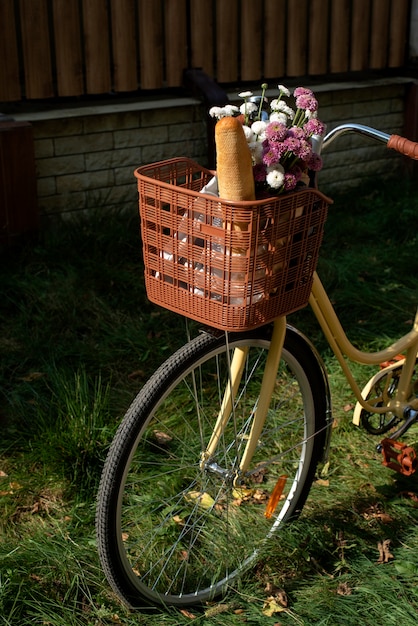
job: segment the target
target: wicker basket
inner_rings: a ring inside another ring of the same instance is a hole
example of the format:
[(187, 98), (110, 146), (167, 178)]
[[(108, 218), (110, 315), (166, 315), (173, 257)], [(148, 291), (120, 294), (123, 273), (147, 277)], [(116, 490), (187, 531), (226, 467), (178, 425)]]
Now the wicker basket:
[(138, 183), (146, 288), (149, 299), (156, 304), (218, 329), (230, 331), (246, 330), (269, 322), (278, 316), (288, 314), (305, 306), (308, 301), (330, 200), (316, 190), (308, 188), (281, 196), (252, 202), (238, 202), (226, 201), (200, 191), (213, 178), (213, 173), (189, 159), (177, 158), (138, 168), (135, 172)]

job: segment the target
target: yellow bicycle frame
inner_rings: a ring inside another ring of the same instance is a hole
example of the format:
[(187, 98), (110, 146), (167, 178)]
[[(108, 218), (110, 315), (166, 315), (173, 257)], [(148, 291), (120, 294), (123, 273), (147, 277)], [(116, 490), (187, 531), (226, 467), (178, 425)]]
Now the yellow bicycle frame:
[[(375, 352), (364, 352), (354, 347), (347, 337), (339, 321), (336, 313), (318, 276), (315, 271), (309, 303), (335, 356), (339, 362), (347, 380), (359, 404), (367, 411), (373, 413), (384, 413), (390, 411), (401, 418), (407, 405), (411, 380), (418, 351), (418, 312), (417, 312), (412, 330), (388, 348)], [(263, 428), (275, 383), (286, 332), (286, 316), (275, 320), (271, 342), (265, 368), (257, 406), (254, 412), (252, 426), (240, 464), (239, 474), (234, 481), (239, 484), (239, 477), (244, 475), (248, 469)], [(396, 392), (386, 406), (377, 407), (369, 404), (362, 394), (346, 359), (366, 365), (376, 365), (392, 359), (400, 353), (405, 353), (405, 359), (402, 364), (402, 369)], [(230, 365), (230, 377), (212, 435), (206, 449), (202, 454), (202, 467), (214, 454), (219, 441), (234, 410), (234, 399), (238, 391), (244, 369), (245, 362), (248, 352), (248, 348), (235, 348)]]

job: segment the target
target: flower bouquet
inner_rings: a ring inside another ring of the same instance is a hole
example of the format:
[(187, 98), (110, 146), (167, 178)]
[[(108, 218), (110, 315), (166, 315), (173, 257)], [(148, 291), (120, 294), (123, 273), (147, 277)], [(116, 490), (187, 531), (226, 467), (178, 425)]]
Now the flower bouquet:
[(229, 105), (222, 107), (212, 107), (209, 111), (210, 116), (218, 120), (227, 117), (239, 117), (251, 155), (254, 180), (257, 197), (268, 195), (275, 195), (294, 190), (299, 186), (309, 183), (308, 171), (317, 172), (323, 167), (318, 148), (325, 131), (325, 125), (317, 118), (318, 102), (310, 89), (299, 87), (294, 90), (293, 95), (295, 104), (293, 108), (287, 102), (291, 92), (283, 85), (278, 85), (279, 95), (269, 103), (265, 95), (267, 85), (263, 83), (261, 96), (254, 96), (251, 90), (238, 94), (244, 101), (240, 107)]

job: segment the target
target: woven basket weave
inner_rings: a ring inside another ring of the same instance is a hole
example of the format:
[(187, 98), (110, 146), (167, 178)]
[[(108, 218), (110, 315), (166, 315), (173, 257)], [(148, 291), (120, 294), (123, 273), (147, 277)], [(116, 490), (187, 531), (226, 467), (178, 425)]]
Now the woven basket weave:
[(247, 330), (267, 323), (279, 316), (288, 314), (305, 306), (308, 301), (330, 200), (317, 190), (309, 188), (277, 197), (248, 202), (226, 201), (199, 191), (213, 178), (213, 173), (187, 158), (177, 158), (138, 168), (135, 172), (138, 181), (139, 203), (147, 295), (152, 302), (214, 328), (230, 331)]

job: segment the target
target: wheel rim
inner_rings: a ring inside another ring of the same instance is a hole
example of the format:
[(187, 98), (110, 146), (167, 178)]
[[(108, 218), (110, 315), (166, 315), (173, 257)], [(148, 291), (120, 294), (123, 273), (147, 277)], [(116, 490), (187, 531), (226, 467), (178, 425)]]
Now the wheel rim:
[[(234, 415), (213, 460), (218, 470), (200, 469), (201, 454), (211, 433), (225, 384), (225, 351), (222, 346), (203, 356), (183, 374), (181, 382), (172, 381), (139, 434), (124, 475), (117, 505), (116, 530), (122, 565), (133, 589), (153, 602), (183, 605), (210, 599), (221, 592), (258, 558), (265, 542), (294, 512), (305, 484), (312, 454), (314, 427), (314, 406), (309, 384), (299, 362), (284, 349), (285, 367), (281, 366), (278, 378), (280, 394), (274, 395), (262, 436), (244, 485), (240, 490), (234, 487), (233, 480), (249, 430), (251, 411), (254, 407), (254, 390), (259, 384), (262, 371), (258, 366), (264, 360), (268, 345), (267, 341), (253, 340), (243, 386), (237, 395)], [(271, 520), (264, 516), (266, 502), (278, 479), (284, 475), (288, 476), (284, 493)], [(193, 407), (197, 395), (199, 412)]]

